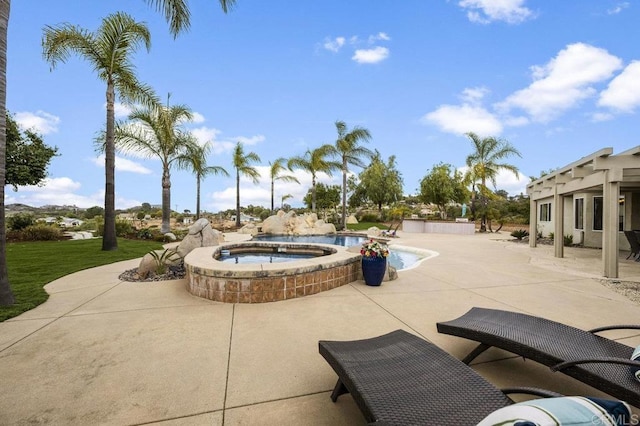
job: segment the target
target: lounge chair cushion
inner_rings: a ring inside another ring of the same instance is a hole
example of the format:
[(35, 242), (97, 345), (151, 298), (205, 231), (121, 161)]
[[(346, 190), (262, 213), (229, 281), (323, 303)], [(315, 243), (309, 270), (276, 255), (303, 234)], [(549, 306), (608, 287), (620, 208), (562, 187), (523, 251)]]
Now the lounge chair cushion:
[(581, 397), (558, 397), (531, 400), (519, 403), (496, 410), (480, 422), (477, 426), (492, 426), (496, 425), (505, 426), (536, 426), (559, 425), (570, 425), (574, 426), (595, 424), (603, 426), (628, 425), (631, 418), (630, 406), (621, 401)]
[[(631, 357), (631, 360), (636, 361), (640, 361), (640, 345), (635, 348), (635, 349)], [(634, 375), (636, 379), (640, 381), (640, 368), (635, 367), (631, 367), (632, 372)]]

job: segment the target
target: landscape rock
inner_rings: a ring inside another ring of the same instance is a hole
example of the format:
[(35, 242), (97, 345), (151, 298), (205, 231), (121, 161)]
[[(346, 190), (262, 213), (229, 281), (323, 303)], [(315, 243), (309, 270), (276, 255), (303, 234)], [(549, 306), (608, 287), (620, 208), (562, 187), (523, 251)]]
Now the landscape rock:
[(195, 248), (204, 247), (217, 246), (224, 242), (224, 236), (221, 232), (216, 230), (211, 227), (208, 220), (204, 218), (201, 218), (189, 227), (188, 233), (180, 243), (177, 249), (178, 254), (183, 258)]
[(357, 224), (359, 223), (356, 217), (352, 214), (347, 217), (346, 222), (348, 224)]
[(165, 240), (172, 241), (176, 241), (177, 239), (177, 238), (174, 233), (168, 232), (164, 234)]
[(334, 225), (318, 218), (315, 213), (307, 214), (299, 216), (293, 211), (286, 212), (279, 210), (276, 215), (270, 216), (262, 222), (262, 232), (266, 234), (287, 235), (315, 235), (336, 234), (336, 229)]
[[(158, 260), (151, 253), (147, 253), (142, 259), (138, 267), (137, 272), (138, 276), (143, 279), (156, 275), (158, 267)], [(174, 250), (170, 249), (165, 250), (154, 250), (159, 260), (167, 267), (170, 266), (176, 266), (182, 262), (182, 259)], [(175, 252), (171, 256), (171, 251)]]
[(257, 235), (259, 232), (258, 226), (254, 223), (248, 223), (239, 230), (238, 233), (243, 234), (249, 234), (253, 236)]

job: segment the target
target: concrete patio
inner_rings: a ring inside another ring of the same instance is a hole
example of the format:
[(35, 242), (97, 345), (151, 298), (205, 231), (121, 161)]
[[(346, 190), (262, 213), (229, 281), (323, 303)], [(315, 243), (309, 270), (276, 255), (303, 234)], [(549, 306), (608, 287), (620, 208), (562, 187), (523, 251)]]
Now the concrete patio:
[[(508, 233), (464, 236), (402, 233), (392, 243), (436, 250), (440, 255), (400, 274), (397, 280), (369, 288), (361, 281), (301, 299), (259, 304), (228, 304), (196, 298), (186, 291), (184, 280), (146, 283), (119, 282), (118, 274), (137, 265), (138, 259), (71, 274), (45, 286), (51, 297), (44, 305), (0, 325), (0, 425), (47, 424), (78, 425), (100, 424), (111, 425), (364, 425), (364, 419), (348, 394), (333, 403), (328, 398), (337, 377), (318, 352), (318, 339), (349, 340), (375, 336), (400, 328), (428, 339), (460, 359), (475, 345), (460, 338), (437, 334), (435, 322), (455, 318), (474, 306), (516, 310), (586, 328), (609, 324), (640, 323), (640, 305), (600, 284), (601, 254), (600, 250), (567, 248), (564, 259), (553, 258), (553, 246), (534, 247), (509, 241)], [(603, 395), (598, 391), (540, 365), (491, 348), (472, 367), (496, 385), (539, 386), (567, 394)], [(620, 260), (620, 281), (640, 281), (640, 263)], [(611, 332), (607, 335), (634, 347), (640, 343), (640, 332)]]

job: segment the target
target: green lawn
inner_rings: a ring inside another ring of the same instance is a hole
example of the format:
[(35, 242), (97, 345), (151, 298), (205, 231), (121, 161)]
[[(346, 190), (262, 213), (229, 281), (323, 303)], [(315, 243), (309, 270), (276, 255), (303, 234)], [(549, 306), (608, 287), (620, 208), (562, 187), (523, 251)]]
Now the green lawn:
[(65, 275), (85, 269), (130, 259), (142, 257), (151, 250), (163, 248), (160, 243), (151, 241), (118, 239), (118, 251), (101, 251), (102, 239), (91, 239), (89, 240), (79, 240), (44, 242), (7, 243), (7, 263), (9, 279), (16, 301), (15, 305), (8, 307), (0, 307), (0, 322), (16, 316), (37, 306), (47, 300), (48, 295), (43, 288), (46, 284)]

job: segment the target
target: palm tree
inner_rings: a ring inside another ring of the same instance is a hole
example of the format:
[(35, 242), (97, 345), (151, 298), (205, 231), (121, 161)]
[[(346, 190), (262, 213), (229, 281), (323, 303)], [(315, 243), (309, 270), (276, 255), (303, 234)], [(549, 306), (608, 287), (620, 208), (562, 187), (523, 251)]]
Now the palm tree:
[(171, 187), (170, 172), (172, 164), (188, 152), (193, 149), (194, 139), (192, 135), (181, 126), (184, 122), (192, 120), (192, 113), (188, 107), (183, 105), (169, 105), (156, 108), (135, 108), (130, 114), (126, 123), (118, 123), (115, 134), (117, 148), (124, 152), (135, 152), (149, 158), (160, 158), (162, 165), (162, 219), (161, 232), (166, 233), (170, 231), (170, 191)]
[(193, 141), (187, 148), (186, 152), (178, 157), (177, 162), (178, 167), (184, 169), (190, 169), (196, 175), (197, 189), (196, 216), (196, 220), (200, 218), (200, 196), (201, 180), (210, 175), (217, 175), (221, 174), (225, 176), (229, 176), (229, 173), (223, 168), (219, 166), (207, 166), (207, 158), (211, 151), (212, 146), (210, 142), (208, 142), (203, 145), (198, 144), (196, 141)]
[(82, 28), (69, 24), (63, 24), (56, 27), (49, 26), (45, 27), (42, 43), (44, 57), (53, 70), (59, 62), (64, 63), (74, 53), (89, 61), (98, 74), (99, 78), (107, 83), (106, 100), (105, 185), (105, 220), (102, 250), (117, 250), (117, 243), (115, 225), (115, 184), (114, 107), (116, 91), (125, 102), (138, 102), (149, 106), (156, 105), (158, 101), (151, 88), (137, 80), (131, 58), (133, 54), (142, 43), (149, 50), (151, 45), (149, 31), (145, 24), (136, 22), (131, 16), (121, 12), (105, 17), (96, 33), (92, 33)]
[(346, 203), (348, 166), (352, 165), (363, 168), (367, 166), (361, 158), (366, 157), (371, 160), (375, 154), (370, 150), (360, 145), (359, 142), (367, 142), (371, 137), (369, 130), (358, 126), (354, 127), (351, 131), (348, 131), (346, 123), (342, 121), (338, 121), (335, 123), (338, 135), (333, 152), (333, 155), (340, 157), (343, 177), (342, 188), (342, 217), (341, 219), (342, 229), (346, 229)]
[(241, 142), (237, 142), (233, 152), (233, 166), (236, 170), (236, 188), (237, 192), (236, 203), (236, 227), (240, 228), (241, 224), (240, 219), (240, 176), (243, 175), (248, 177), (252, 180), (254, 184), (258, 184), (260, 175), (257, 169), (251, 166), (252, 163), (257, 163), (261, 161), (259, 157), (256, 153), (252, 152), (245, 154), (243, 146)]
[[(466, 157), (466, 164), (469, 169), (466, 175), (474, 186), (479, 180), (480, 197), (483, 209), (481, 223), (480, 232), (486, 232), (487, 218), (487, 205), (488, 201), (487, 192), (487, 181), (490, 181), (496, 187), (496, 178), (500, 170), (505, 170), (513, 172), (519, 178), (518, 168), (511, 164), (501, 162), (501, 160), (513, 155), (521, 157), (520, 152), (507, 141), (493, 137), (489, 137), (481, 138), (472, 131), (466, 134), (471, 140), (475, 151)], [(475, 189), (472, 200), (472, 209), (475, 211), (473, 204), (475, 201)]]
[(298, 156), (290, 158), (288, 162), (288, 169), (298, 168), (311, 174), (312, 180), (312, 212), (316, 212), (316, 192), (317, 174), (321, 172), (331, 176), (333, 171), (341, 168), (341, 164), (338, 162), (328, 160), (328, 158), (334, 150), (333, 145), (325, 144), (318, 148), (311, 150), (307, 150), (303, 156)]
[[(8, 43), (7, 32), (10, 15), (10, 0), (0, 0), (0, 306), (8, 306), (13, 304), (15, 300), (11, 290), (7, 272), (6, 253), (6, 242), (5, 191), (6, 172), (5, 168), (6, 148), (6, 95), (7, 77), (6, 73), (7, 47)], [(190, 17), (188, 6), (185, 0), (146, 0), (146, 2), (156, 6), (156, 9), (163, 11), (166, 19), (170, 24), (170, 29), (175, 38), (179, 32), (189, 27)], [(107, 241), (107, 248), (117, 248), (115, 236), (115, 209), (113, 215), (113, 235), (107, 239), (103, 238), (103, 250), (105, 246)], [(236, 0), (219, 0), (225, 14), (235, 4)], [(107, 214), (105, 210), (105, 231)], [(107, 199), (107, 190), (105, 196), (105, 206)], [(107, 161), (107, 155), (105, 155), (105, 164)]]
[(287, 160), (281, 157), (270, 163), (271, 193), (271, 213), (274, 214), (274, 186), (276, 179), (285, 182), (294, 182), (299, 184), (299, 180), (295, 176), (289, 175), (284, 175), (280, 174), (286, 169), (285, 163)]

